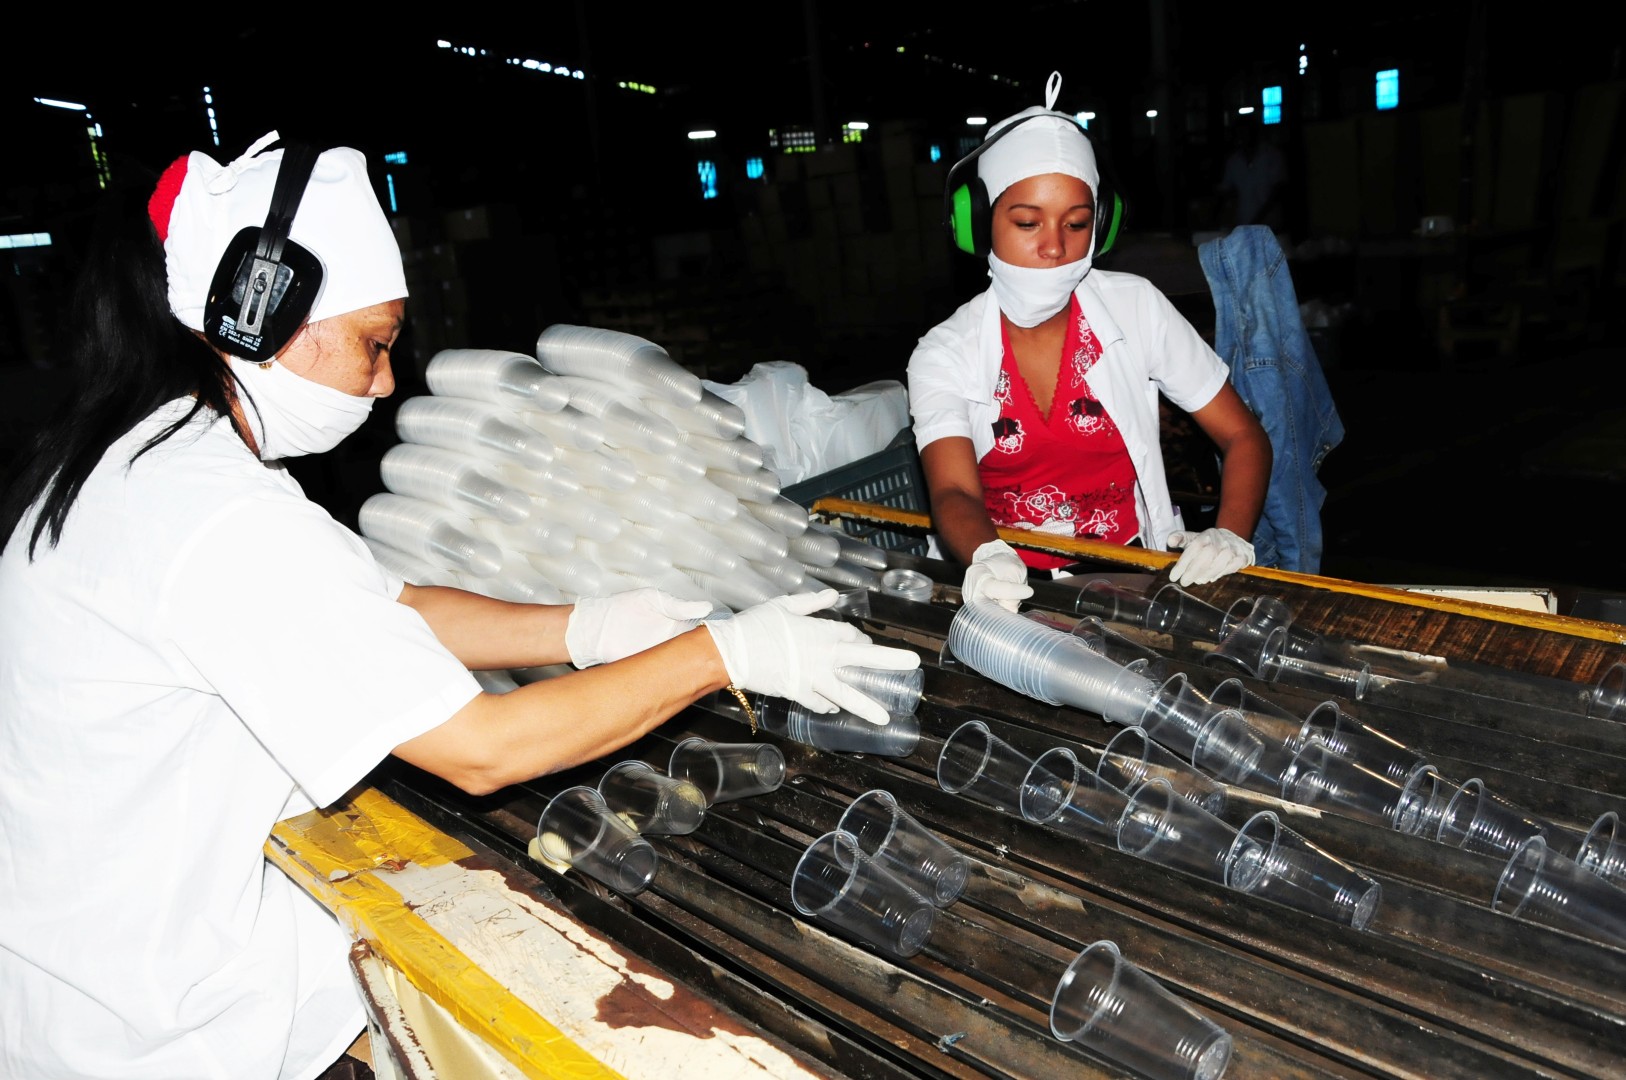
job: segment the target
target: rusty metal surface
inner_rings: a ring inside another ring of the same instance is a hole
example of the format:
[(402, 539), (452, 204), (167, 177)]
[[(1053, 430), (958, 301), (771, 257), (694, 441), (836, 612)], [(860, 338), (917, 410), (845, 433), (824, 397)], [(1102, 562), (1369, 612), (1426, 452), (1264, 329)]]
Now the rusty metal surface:
[[(1082, 947), (1103, 937), (1234, 1036), (1236, 1049), (1227, 1078), (1626, 1076), (1626, 949), (1496, 914), (1488, 905), (1502, 862), (1330, 813), (1308, 812), (1262, 794), (1231, 787), (1223, 817), (1238, 826), (1258, 809), (1276, 809), (1287, 826), (1381, 881), (1384, 898), (1365, 932), (1285, 908), (945, 794), (934, 781), (941, 742), (970, 717), (1033, 756), (1060, 744), (1096, 752), (1120, 729), (1091, 714), (1036, 702), (937, 659), (952, 609), (876, 596), (865, 630), (922, 652), (928, 666), (920, 748), (906, 760), (826, 753), (783, 740), (789, 782), (772, 794), (714, 808), (694, 835), (653, 839), (664, 861), (652, 887), (631, 899), (538, 867), (523, 854), (542, 804), (566, 785), (596, 782), (608, 761), (473, 801), (399, 764), (387, 768), (386, 789), (545, 879), (573, 914), (688, 979), (837, 1076), (1121, 1076), (1119, 1069), (1049, 1035), (1047, 1009), (1057, 976)], [(1381, 681), (1348, 711), (1420, 750), (1454, 781), (1481, 775), (1491, 789), (1576, 830), (1607, 808), (1626, 813), (1626, 725), (1583, 716), (1588, 680), (1618, 648), (1594, 641), (1530, 644), (1518, 628), (1463, 626), (1461, 613), (1408, 608), (1402, 615), (1369, 614), (1336, 625), (1415, 625), (1432, 651), (1449, 655), (1450, 678)], [(792, 868), (808, 841), (833, 827), (852, 798), (875, 787), (891, 791), (903, 807), (975, 861), (967, 894), (942, 914), (924, 953), (894, 960), (796, 914), (787, 894)], [(735, 705), (695, 707), (621, 754), (663, 766), (673, 744), (691, 735), (736, 742), (750, 737)], [(1164, 641), (1170, 663), (1207, 689), (1228, 675), (1204, 666), (1200, 643)], [(1246, 679), (1248, 687), (1300, 714), (1322, 697)], [(1068, 597), (1048, 588), (1043, 595), (1060, 610)], [(1484, 694), (1510, 685), (1527, 694)]]

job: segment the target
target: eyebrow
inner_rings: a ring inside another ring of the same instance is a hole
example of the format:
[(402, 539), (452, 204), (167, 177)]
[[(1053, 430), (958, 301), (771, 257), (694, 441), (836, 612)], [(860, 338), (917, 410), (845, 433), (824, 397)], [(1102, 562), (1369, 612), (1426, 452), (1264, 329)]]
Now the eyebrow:
[[(1008, 204), (1007, 210), (1025, 209), (1039, 211), (1044, 209), (1036, 204)], [(1066, 212), (1082, 209), (1094, 209), (1094, 203), (1079, 203), (1068, 207)]]

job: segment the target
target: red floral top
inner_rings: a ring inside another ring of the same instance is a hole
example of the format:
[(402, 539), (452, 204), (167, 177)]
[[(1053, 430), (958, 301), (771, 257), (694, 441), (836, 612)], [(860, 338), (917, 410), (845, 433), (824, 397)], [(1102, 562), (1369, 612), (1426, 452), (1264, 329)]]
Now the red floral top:
[[(978, 464), (986, 506), (995, 524), (1127, 545), (1140, 532), (1134, 503), (1136, 476), (1123, 436), (1088, 387), (1085, 376), (1102, 355), (1101, 344), (1085, 320), (1075, 296), (1070, 303), (1070, 316), (1049, 417), (1041, 413), (1020, 371), (1004, 330), (1002, 366), (995, 393), (1001, 412), (994, 425), (995, 445)], [(1027, 565), (1043, 570), (1063, 566), (1077, 560), (1018, 549)]]

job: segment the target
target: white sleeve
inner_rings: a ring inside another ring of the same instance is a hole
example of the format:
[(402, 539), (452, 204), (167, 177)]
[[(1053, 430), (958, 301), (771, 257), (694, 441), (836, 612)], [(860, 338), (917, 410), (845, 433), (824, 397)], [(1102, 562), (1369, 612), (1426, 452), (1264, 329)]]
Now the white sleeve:
[(360, 539), (306, 499), (259, 496), (226, 505), (180, 548), (161, 592), (155, 623), (317, 806), (325, 806), (344, 793), (398, 745), (444, 722), (481, 692), (472, 674), (438, 641), (417, 612), (397, 601), (400, 582), (381, 569)]
[(1171, 402), (1189, 414), (1211, 402), (1227, 381), (1228, 368), (1160, 290), (1149, 284), (1142, 292), (1141, 303), (1150, 307), (1149, 324), (1159, 327), (1158, 338), (1147, 351), (1151, 364), (1150, 375)]
[(957, 389), (953, 375), (956, 370), (963, 370), (964, 365), (954, 363), (952, 357), (943, 348), (928, 345), (924, 340), (912, 356), (907, 370), (909, 405), (917, 447), (922, 449), (931, 443), (946, 437), (972, 437), (969, 410), (970, 404), (962, 392)]

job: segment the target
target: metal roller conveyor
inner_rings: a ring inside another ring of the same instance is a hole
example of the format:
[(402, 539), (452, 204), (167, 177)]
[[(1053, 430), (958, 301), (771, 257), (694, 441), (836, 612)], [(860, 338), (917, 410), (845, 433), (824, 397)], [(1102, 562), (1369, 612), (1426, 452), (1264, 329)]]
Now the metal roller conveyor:
[[(875, 593), (846, 616), (881, 641), (917, 649), (926, 667), (918, 747), (905, 758), (830, 753), (751, 729), (733, 698), (708, 699), (612, 758), (476, 800), (393, 760), (373, 777), (379, 791), (508, 868), (507, 878), (672, 976), (827, 1075), (879, 1078), (1125, 1076), (1118, 1066), (1050, 1033), (1049, 1004), (1061, 971), (1089, 943), (1105, 939), (1234, 1039), (1227, 1077), (1608, 1077), (1626, 1074), (1626, 942), (1492, 909), (1492, 899), (1509, 859), (1234, 784), (1226, 787), (1220, 819), (1237, 830), (1260, 812), (1381, 884), (1381, 902), (1361, 930), (943, 791), (936, 770), (946, 740), (971, 719), (1030, 760), (1063, 746), (1089, 767), (1123, 727), (1086, 712), (1027, 699), (943, 654), (958, 598), (953, 567), (893, 554), (892, 565), (921, 571), (938, 583), (932, 604)], [(1372, 672), (1359, 701), (1242, 674), (1213, 662), (1214, 642), (1115, 623), (1109, 629), (1149, 648), (1202, 695), (1232, 680), (1296, 718), (1328, 701), (1420, 756), (1454, 786), (1479, 777), (1487, 790), (1579, 837), (1605, 811), (1626, 812), (1626, 723), (1587, 715), (1595, 684), (1623, 654), (1622, 638), (1601, 625), (1512, 616), (1269, 573), (1239, 575), (1196, 592), (1220, 610), (1247, 596), (1277, 596), (1295, 611), (1295, 627), (1349, 644)], [(687, 738), (770, 742), (784, 753), (787, 779), (775, 792), (712, 806), (694, 833), (652, 837), (662, 862), (647, 890), (623, 897), (576, 873), (546, 869), (527, 854), (542, 806), (571, 784), (595, 784), (609, 763), (635, 757), (663, 769), (674, 745)], [(914, 956), (896, 957), (794, 907), (790, 885), (801, 855), (862, 792), (886, 789), (905, 812), (972, 860), (964, 895), (936, 914), (928, 940)], [(1093, 613), (1079, 605), (1084, 577), (1041, 585), (1032, 603), (1063, 626)], [(1142, 586), (1154, 575), (1103, 564), (1103, 572)]]

